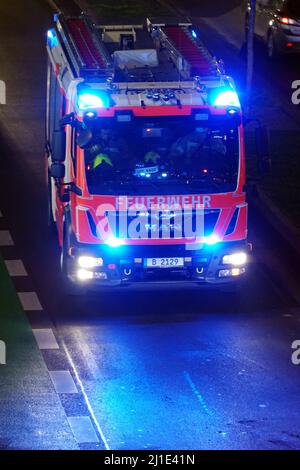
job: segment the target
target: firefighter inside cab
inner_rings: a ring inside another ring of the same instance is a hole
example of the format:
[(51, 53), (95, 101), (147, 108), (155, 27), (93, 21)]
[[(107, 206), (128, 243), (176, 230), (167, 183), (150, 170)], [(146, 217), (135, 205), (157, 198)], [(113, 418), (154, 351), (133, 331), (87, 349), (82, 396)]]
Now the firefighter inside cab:
[(117, 169), (122, 169), (126, 163), (128, 156), (128, 148), (124, 139), (117, 136), (113, 129), (103, 123), (103, 124), (96, 135), (92, 137), (92, 142), (87, 149), (86, 154), (86, 161), (87, 169), (92, 177), (95, 178), (107, 175)]
[[(139, 149), (131, 148), (134, 138), (128, 140), (128, 145), (124, 135), (110, 125), (104, 122), (91, 132), (85, 150), (86, 167), (88, 174), (88, 180), (93, 184), (104, 180), (113, 178), (117, 173), (136, 173), (136, 169), (158, 168), (162, 166), (182, 175), (201, 172), (202, 168), (209, 168), (212, 172), (214, 164), (217, 167), (227, 165), (226, 158), (228, 142), (224, 141), (224, 136), (217, 132), (211, 132), (209, 128), (195, 128), (179, 137), (168, 129), (161, 133), (159, 139), (152, 139), (152, 144), (148, 146), (145, 141)], [(149, 134), (153, 129), (145, 128), (142, 133)]]

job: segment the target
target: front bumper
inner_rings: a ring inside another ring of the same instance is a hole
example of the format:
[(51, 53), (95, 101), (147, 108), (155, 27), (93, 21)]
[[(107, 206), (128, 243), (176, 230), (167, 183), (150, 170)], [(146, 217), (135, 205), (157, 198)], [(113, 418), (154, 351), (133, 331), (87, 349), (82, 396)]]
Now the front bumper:
[[(230, 266), (222, 264), (222, 260), (225, 255), (241, 251), (249, 253), (250, 249), (246, 241), (219, 243), (213, 246), (205, 246), (199, 250), (187, 250), (185, 245), (151, 246), (136, 246), (115, 248), (111, 249), (103, 248), (91, 252), (90, 248), (82, 245), (75, 249), (68, 261), (68, 276), (72, 282), (84, 284), (88, 287), (94, 288), (139, 285), (157, 285), (166, 286), (175, 285), (222, 286), (239, 282), (245, 275), (247, 271), (247, 266), (241, 266), (240, 273), (221, 278), (219, 274), (221, 270), (233, 268)], [(92, 269), (93, 279), (78, 280), (78, 257), (87, 255), (103, 258), (103, 266)], [(146, 267), (146, 258), (168, 258), (175, 257), (185, 259), (182, 267), (152, 268)]]

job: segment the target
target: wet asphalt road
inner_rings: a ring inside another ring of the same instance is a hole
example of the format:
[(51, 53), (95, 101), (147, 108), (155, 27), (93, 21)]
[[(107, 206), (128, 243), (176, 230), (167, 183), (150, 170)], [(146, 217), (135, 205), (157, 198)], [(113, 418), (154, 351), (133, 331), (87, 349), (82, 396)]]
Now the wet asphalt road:
[[(300, 449), (300, 368), (291, 364), (291, 342), (300, 338), (300, 309), (296, 299), (299, 282), (298, 260), (295, 254), (267, 223), (257, 209), (250, 210), (250, 238), (255, 248), (248, 281), (237, 298), (226, 294), (192, 290), (151, 290), (93, 294), (80, 298), (67, 295), (62, 286), (55, 238), (48, 233), (46, 222), (46, 193), (44, 177), (43, 138), (46, 56), (42, 37), (49, 23), (51, 10), (44, 1), (13, 0), (0, 7), (0, 78), (7, 82), (7, 106), (0, 109), (0, 133), (2, 145), (0, 155), (0, 202), (13, 236), (45, 311), (38, 319), (41, 325), (52, 325), (69, 361), (72, 372), (79, 380), (107, 445), (112, 449)], [(66, 410), (71, 406), (66, 396), (63, 404)]]

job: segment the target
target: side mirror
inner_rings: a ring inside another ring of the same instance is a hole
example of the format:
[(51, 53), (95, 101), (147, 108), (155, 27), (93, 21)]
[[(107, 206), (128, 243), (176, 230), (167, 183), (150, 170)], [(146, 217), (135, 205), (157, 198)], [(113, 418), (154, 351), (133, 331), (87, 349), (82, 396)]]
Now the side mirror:
[(77, 130), (77, 134), (76, 141), (78, 146), (83, 149), (89, 145), (89, 144), (93, 138), (93, 134), (90, 128), (83, 128), (79, 127)]
[(260, 126), (255, 129), (255, 140), (257, 157), (258, 169), (259, 174), (263, 175), (269, 171), (271, 166), (270, 151), (270, 147), (268, 131), (265, 126)]
[(60, 179), (64, 178), (65, 174), (65, 168), (64, 164), (57, 162), (58, 163), (53, 163), (51, 166), (50, 172), (52, 177), (56, 179)]
[(66, 141), (65, 132), (62, 130), (56, 130), (53, 132), (52, 139), (52, 143), (51, 147), (52, 159), (53, 161), (62, 162), (65, 160), (66, 145)]
[(67, 125), (73, 125), (76, 121), (74, 112), (66, 115), (61, 118), (60, 122), (60, 126), (63, 127)]

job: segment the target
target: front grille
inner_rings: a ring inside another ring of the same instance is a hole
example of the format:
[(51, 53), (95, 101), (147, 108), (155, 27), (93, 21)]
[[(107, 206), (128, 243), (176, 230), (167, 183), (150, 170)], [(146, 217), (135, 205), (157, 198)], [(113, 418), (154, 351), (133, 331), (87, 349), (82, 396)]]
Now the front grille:
[[(138, 227), (141, 231), (141, 238), (151, 239), (151, 237), (160, 239), (164, 238), (164, 231), (169, 234), (171, 240), (177, 237), (177, 229), (182, 237), (185, 232), (185, 219), (183, 215), (177, 218), (171, 217), (166, 218), (164, 214), (159, 213), (152, 217), (143, 217), (143, 227)], [(220, 210), (204, 210), (204, 236), (210, 236), (213, 232), (220, 214)], [(116, 220), (116, 236), (119, 238), (130, 238), (128, 228), (136, 216), (131, 216), (127, 215), (127, 227), (121, 214), (117, 213)], [(97, 237), (96, 225), (89, 211), (88, 211), (87, 215), (92, 234)], [(192, 219), (190, 222), (193, 232), (196, 230), (196, 212), (194, 209), (190, 215)]]

